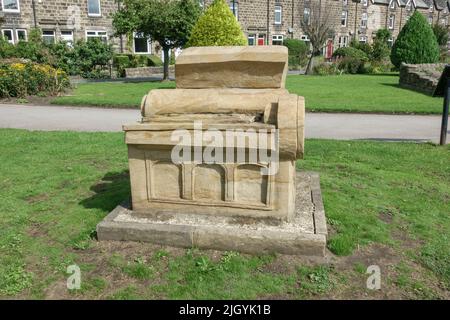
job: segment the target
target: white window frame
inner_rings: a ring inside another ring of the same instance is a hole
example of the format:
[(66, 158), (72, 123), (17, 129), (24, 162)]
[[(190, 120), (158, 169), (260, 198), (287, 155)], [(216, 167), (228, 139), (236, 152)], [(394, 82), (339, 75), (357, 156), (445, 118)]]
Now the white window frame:
[[(348, 12), (347, 10), (343, 10), (341, 14), (341, 23), (341, 27), (347, 27), (348, 21)], [(342, 22), (345, 21), (344, 24)]]
[(348, 45), (348, 36), (339, 36), (338, 40), (338, 44), (339, 48), (343, 47), (347, 47)]
[[(140, 34), (139, 32), (134, 32), (133, 35), (133, 53), (136, 54), (143, 54), (141, 55), (151, 54), (152, 52), (151, 43), (151, 39), (147, 38), (144, 36), (136, 36)], [(138, 38), (146, 38), (147, 42), (147, 52), (136, 52), (135, 43), (135, 39)]]
[(282, 35), (272, 35), (272, 41), (272, 45), (276, 45), (274, 44), (273, 43), (275, 41), (281, 41), (281, 44), (279, 45), (282, 45), (284, 40), (284, 36)]
[[(106, 43), (108, 43), (108, 35), (107, 31), (103, 30), (86, 30), (85, 33), (86, 42), (89, 38), (104, 38), (106, 39)], [(89, 32), (94, 32), (97, 34), (95, 35), (88, 35)], [(98, 35), (99, 32), (104, 33), (106, 34), (104, 35)]]
[[(235, 0), (235, 8), (234, 15), (236, 19), (238, 19), (239, 5), (237, 0)], [(230, 10), (233, 14), (233, 2), (231, 1), (230, 0), (229, 5)]]
[(361, 28), (367, 28), (368, 24), (368, 14), (365, 12), (363, 12), (361, 16)]
[[(280, 5), (275, 5), (274, 12), (274, 24), (279, 25), (283, 24), (282, 23), (282, 6)], [(279, 13), (279, 22), (277, 19), (277, 13)]]
[(388, 22), (388, 29), (393, 30), (395, 27), (395, 15), (391, 14), (389, 17)]
[(412, 0), (409, 0), (406, 4), (405, 6), (407, 11), (410, 12), (412, 9), (413, 5)]
[(391, 0), (390, 7), (389, 5), (390, 9), (395, 9), (396, 5), (394, 4), (396, 4), (396, 0)]
[[(304, 9), (303, 16), (303, 22), (307, 24), (308, 25), (310, 25), (311, 21), (311, 9), (309, 7), (305, 7)], [(307, 21), (305, 20), (305, 16), (309, 17), (308, 18)]]
[[(247, 36), (247, 42), (249, 46), (252, 46), (256, 45), (256, 36), (255, 34), (251, 34)], [(254, 40), (253, 41), (253, 44), (250, 44), (250, 39)]]
[(94, 0), (87, 0), (87, 12), (89, 17), (101, 17), (102, 13), (101, 6), (101, 0), (95, 0), (98, 2), (99, 12), (100, 13), (90, 13), (89, 10), (89, 1), (96, 1)]
[[(61, 40), (66, 42), (70, 48), (73, 45), (74, 41), (74, 31), (72, 30), (61, 30), (60, 34), (60, 38)], [(64, 31), (66, 33), (71, 33), (71, 38), (69, 41), (67, 35), (63, 35)]]
[(53, 34), (53, 43), (56, 43), (56, 34), (55, 30), (42, 30), (42, 39), (44, 40), (45, 37), (49, 35), (44, 35), (44, 32), (52, 32)]
[(16, 43), (17, 43), (22, 40), (19, 39), (19, 31), (23, 31), (25, 35), (25, 40), (22, 41), (28, 41), (28, 37), (27, 30), (22, 28), (20, 28), (15, 30)]
[(309, 42), (310, 40), (308, 36), (309, 35), (302, 35), (300, 38), (301, 40), (305, 42)]
[(434, 9), (434, 4), (432, 3), (429, 8), (429, 12), (432, 13), (433, 13)]
[(5, 9), (4, 4), (4, 0), (1, 0), (2, 10), (3, 12), (8, 13), (20, 13), (20, 1), (18, 0), (16, 0), (17, 4), (17, 9)]
[(14, 33), (13, 29), (8, 29), (6, 28), (1, 30), (3, 38), (6, 40), (5, 35), (5, 33), (4, 35), (5, 31), (10, 31), (11, 35), (11, 40), (7, 40), (9, 42), (7, 43), (14, 44)]
[(368, 5), (368, 0), (361, 0), (361, 2), (362, 6), (367, 7)]
[(359, 38), (359, 42), (362, 43), (367, 43), (367, 36), (360, 36)]
[(428, 22), (431, 26), (433, 23), (433, 16), (428, 16)]
[(348, 5), (348, 0), (343, 0), (343, 4), (344, 6)]

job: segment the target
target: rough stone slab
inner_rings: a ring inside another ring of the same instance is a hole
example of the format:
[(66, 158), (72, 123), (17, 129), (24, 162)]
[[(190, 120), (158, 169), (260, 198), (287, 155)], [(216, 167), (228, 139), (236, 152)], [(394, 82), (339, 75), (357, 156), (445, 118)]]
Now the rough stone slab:
[(320, 189), (319, 177), (318, 173), (297, 172), (296, 215), (292, 222), (287, 222), (276, 224), (270, 222), (266, 225), (261, 221), (256, 222), (236, 220), (232, 218), (207, 216), (200, 214), (196, 215), (181, 213), (174, 213), (167, 217), (153, 217), (139, 214), (131, 210), (125, 205), (120, 205), (116, 208), (101, 222), (97, 226), (97, 235), (99, 240), (140, 241), (179, 247), (196, 247), (204, 249), (229, 250), (251, 253), (279, 253), (283, 254), (324, 257), (327, 232), (325, 216)]
[(251, 88), (255, 89), (270, 88), (284, 88), (287, 71), (288, 59), (288, 51), (286, 47), (282, 46), (244, 46), (240, 47), (194, 47), (186, 49), (183, 52), (177, 59), (175, 68), (177, 88)]

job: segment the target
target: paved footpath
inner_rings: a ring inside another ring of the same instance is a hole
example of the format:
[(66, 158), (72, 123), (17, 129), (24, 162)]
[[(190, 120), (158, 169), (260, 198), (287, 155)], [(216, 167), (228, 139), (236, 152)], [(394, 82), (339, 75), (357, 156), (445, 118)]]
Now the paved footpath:
[[(438, 142), (440, 130), (441, 116), (359, 114), (337, 113), (307, 113), (306, 120), (306, 138), (322, 138), (346, 140), (355, 139), (360, 139), (412, 141), (429, 141)], [(11, 104), (0, 104), (0, 128), (16, 128), (32, 130), (58, 131), (62, 130), (81, 131), (121, 131), (122, 124), (135, 122), (140, 116), (138, 109), (113, 109), (78, 107), (44, 106), (17, 105)]]

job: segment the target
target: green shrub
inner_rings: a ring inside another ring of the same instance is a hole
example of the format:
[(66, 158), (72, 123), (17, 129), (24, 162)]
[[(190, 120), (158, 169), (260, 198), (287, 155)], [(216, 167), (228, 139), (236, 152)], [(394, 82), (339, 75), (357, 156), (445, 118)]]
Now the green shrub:
[(23, 63), (21, 62), (13, 62), (11, 63), (4, 63), (0, 64), (0, 97), (15, 97), (22, 98), (31, 95), (35, 95), (45, 93), (49, 95), (56, 95), (65, 90), (70, 84), (67, 74), (63, 70), (55, 68), (45, 64), (39, 64), (32, 62)]
[(363, 43), (356, 40), (357, 39), (352, 39), (352, 40), (350, 43), (350, 47), (363, 51), (367, 56), (368, 57), (372, 55), (372, 49), (371, 45), (367, 43)]
[(366, 53), (363, 51), (359, 49), (352, 47), (342, 47), (334, 51), (333, 56), (333, 57), (340, 58), (346, 58), (344, 57), (352, 58), (360, 60), (364, 62), (368, 61), (368, 57)]
[(343, 73), (355, 74), (360, 73), (364, 73), (364, 65), (365, 61), (355, 57), (350, 56), (346, 56), (336, 61), (338, 62), (337, 63), (337, 68)]
[(430, 63), (435, 63), (439, 61), (439, 47), (435, 36), (431, 27), (423, 15), (416, 11), (409, 19), (400, 32), (393, 46), (391, 54), (391, 62), (398, 68), (402, 62), (411, 64)]
[(89, 41), (85, 41), (79, 40), (75, 45), (73, 50), (74, 50), (75, 63), (80, 75), (86, 78), (103, 78), (110, 76), (103, 71), (109, 64), (112, 59), (113, 55), (113, 51), (111, 45), (106, 44), (98, 39), (90, 39)]
[(15, 57), (15, 49), (14, 45), (11, 44), (5, 39), (0, 34), (0, 57), (1, 59)]
[(163, 66), (163, 62), (160, 57), (152, 54), (147, 57), (148, 59), (147, 65), (150, 66), (155, 66), (159, 67)]
[(243, 46), (247, 45), (247, 40), (237, 20), (234, 16), (225, 0), (214, 0), (214, 2), (208, 7), (204, 13), (198, 20), (191, 32), (189, 40), (187, 44), (188, 47), (193, 46)]
[(333, 63), (329, 63), (324, 62), (314, 65), (313, 69), (313, 73), (317, 75), (325, 76), (326, 75), (332, 75), (339, 74), (339, 70), (337, 69), (337, 65)]
[(117, 76), (120, 77), (124, 77), (125, 75), (125, 68), (128, 68), (130, 63), (130, 59), (129, 56), (125, 55), (115, 55), (113, 58), (113, 65), (115, 68), (117, 72)]
[(283, 41), (283, 45), (287, 47), (288, 48), (289, 60), (289, 66), (291, 67), (295, 67), (302, 66), (306, 64), (307, 58), (308, 48), (304, 41), (303, 41), (296, 39), (287, 39)]

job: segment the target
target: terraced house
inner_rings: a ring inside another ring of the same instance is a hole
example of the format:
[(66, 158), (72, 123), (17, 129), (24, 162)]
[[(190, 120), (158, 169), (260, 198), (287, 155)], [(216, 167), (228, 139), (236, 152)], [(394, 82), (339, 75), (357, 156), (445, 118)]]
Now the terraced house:
[[(392, 42), (396, 38), (400, 30), (412, 13), (417, 10), (426, 16), (430, 24), (437, 23), (448, 25), (450, 0), (228, 0), (231, 9), (241, 24), (248, 39), (249, 45), (280, 45), (286, 37), (310, 41), (301, 28), (301, 21), (308, 22), (316, 6), (326, 13), (334, 31), (330, 36), (327, 46), (326, 54), (330, 54), (334, 48), (348, 45), (353, 38), (361, 42), (371, 42), (376, 31), (381, 28), (388, 28), (392, 33)], [(131, 47), (126, 45), (127, 40), (113, 37), (112, 16), (120, 4), (118, 0), (1, 0), (0, 20), (2, 34), (10, 43), (16, 43), (21, 40), (27, 40), (29, 30), (34, 27), (42, 29), (44, 42), (54, 42), (61, 39), (70, 42), (80, 39), (99, 38), (106, 42), (112, 43), (117, 51), (130, 51), (140, 54), (152, 53), (156, 48), (149, 40), (136, 33)], [(204, 8), (214, 0), (199, 0)]]

